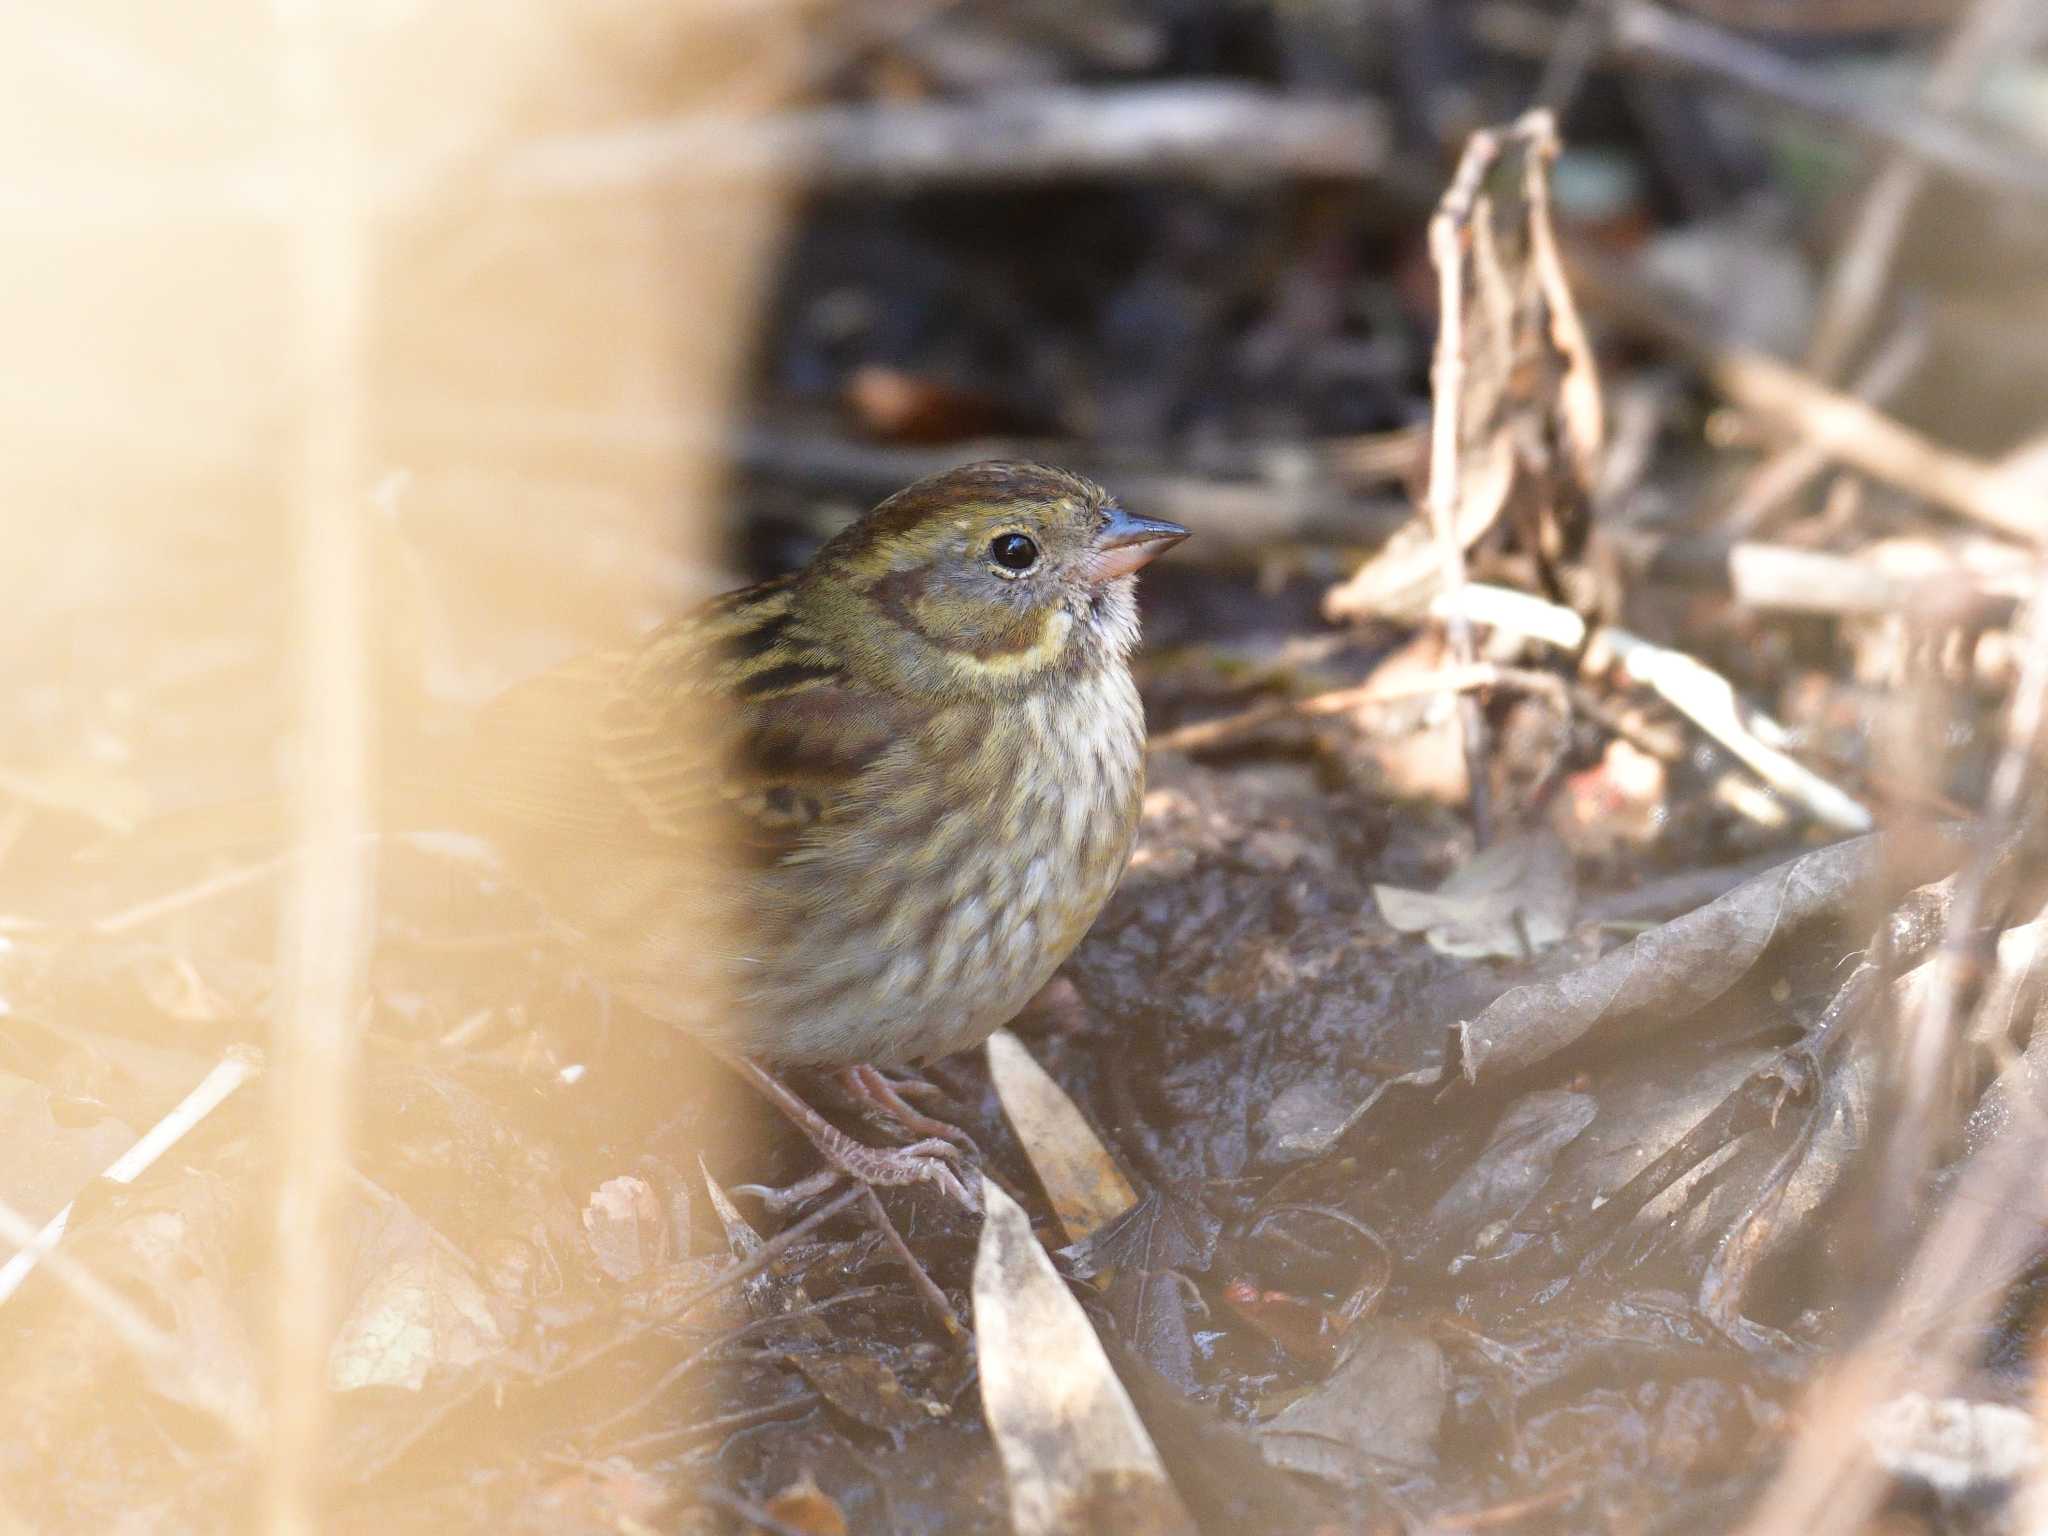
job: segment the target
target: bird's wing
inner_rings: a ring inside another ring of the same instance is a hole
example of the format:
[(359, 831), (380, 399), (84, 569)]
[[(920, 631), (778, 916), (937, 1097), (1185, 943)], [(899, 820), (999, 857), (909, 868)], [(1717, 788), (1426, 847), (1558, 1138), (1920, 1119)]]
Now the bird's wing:
[(474, 810), (508, 841), (612, 843), (643, 851), (665, 842), (705, 849), (713, 838), (750, 863), (772, 863), (799, 848), (808, 833), (844, 812), (853, 786), (908, 727), (899, 701), (863, 686), (806, 634), (792, 607), (788, 580), (736, 592), (653, 632), (632, 650), (584, 657), (517, 685), (487, 705), (477, 724), (472, 762), (462, 782)]

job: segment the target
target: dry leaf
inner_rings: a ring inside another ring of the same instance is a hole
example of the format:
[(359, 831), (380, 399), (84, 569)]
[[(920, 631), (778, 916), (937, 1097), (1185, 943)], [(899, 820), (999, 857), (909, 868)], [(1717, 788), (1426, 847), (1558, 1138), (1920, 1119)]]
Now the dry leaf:
[(1443, 1353), (1431, 1339), (1404, 1325), (1386, 1320), (1357, 1324), (1348, 1358), (1327, 1380), (1283, 1409), (1261, 1431), (1267, 1458), (1273, 1465), (1351, 1485), (1383, 1465), (1420, 1466), (1435, 1463), (1437, 1436), (1449, 1396)]
[(1426, 1224), (1432, 1241), (1463, 1243), (1490, 1223), (1511, 1221), (1545, 1185), (1561, 1153), (1594, 1121), (1600, 1106), (1591, 1095), (1556, 1089), (1535, 1091), (1516, 1100), (1503, 1113), (1478, 1158), (1434, 1204)]
[(868, 1428), (898, 1437), (948, 1414), (946, 1406), (930, 1396), (908, 1393), (891, 1367), (865, 1354), (844, 1351), (820, 1354), (791, 1354), (785, 1358), (836, 1410)]
[(1195, 1528), (1168, 1479), (1155, 1448), (1091, 1326), (1034, 1236), (1025, 1213), (996, 1184), (984, 1185), (987, 1212), (975, 1268), (974, 1298), (984, 1410), (1007, 1474), (1014, 1536), (1194, 1536)]
[(468, 1367), (498, 1354), (507, 1344), (488, 1296), (463, 1259), (401, 1200), (382, 1194), (371, 1202), (367, 1218), (371, 1225), (358, 1251), (358, 1263), (369, 1271), (330, 1348), (328, 1372), (330, 1386), (338, 1392), (380, 1385), (420, 1391), (435, 1370)]
[(1379, 884), (1372, 887), (1381, 915), (1397, 932), (1422, 932), (1432, 948), (1448, 956), (1468, 958), (1521, 957), (1559, 942), (1568, 933), (1576, 907), (1576, 884), (1569, 853), (1555, 835), (1544, 831), (1502, 841), (1478, 854), (1432, 893)]
[(1043, 1069), (1013, 1034), (1000, 1029), (987, 1041), (991, 1077), (1006, 1114), (1018, 1136), (1070, 1242), (1080, 1242), (1136, 1205), (1138, 1196), (1071, 1099)]
[(646, 1179), (631, 1174), (607, 1179), (592, 1192), (580, 1215), (598, 1267), (613, 1280), (630, 1281), (663, 1261), (667, 1244), (666, 1219), (658, 1193)]
[(1959, 849), (1943, 841), (1893, 839), (1872, 835), (1833, 845), (1791, 860), (1571, 973), (1511, 988), (1453, 1031), (1453, 1059), (1446, 1067), (1470, 1080), (1522, 1070), (1566, 1048), (1603, 1023), (1648, 1013), (1672, 1021), (1717, 999), (1743, 978), (1769, 946), (1802, 924), (1827, 916), (1851, 917), (1860, 899), (1874, 894), (1886, 901), (1955, 867)]

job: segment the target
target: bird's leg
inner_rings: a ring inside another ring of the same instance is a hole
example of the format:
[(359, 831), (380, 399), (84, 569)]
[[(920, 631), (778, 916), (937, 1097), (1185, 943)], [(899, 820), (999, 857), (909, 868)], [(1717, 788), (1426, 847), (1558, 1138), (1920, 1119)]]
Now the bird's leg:
[(751, 1060), (737, 1057), (733, 1063), (764, 1097), (798, 1128), (830, 1164), (867, 1185), (903, 1185), (929, 1183), (973, 1213), (981, 1209), (978, 1197), (961, 1178), (962, 1151), (949, 1141), (932, 1137), (901, 1148), (876, 1148), (863, 1145), (832, 1124), (779, 1079)]
[(935, 1086), (921, 1081), (899, 1084), (870, 1064), (863, 1063), (844, 1068), (836, 1075), (841, 1087), (857, 1101), (875, 1110), (914, 1137), (939, 1138), (956, 1144), (978, 1157), (980, 1151), (964, 1130), (924, 1114), (909, 1104), (904, 1096), (906, 1091), (938, 1092)]

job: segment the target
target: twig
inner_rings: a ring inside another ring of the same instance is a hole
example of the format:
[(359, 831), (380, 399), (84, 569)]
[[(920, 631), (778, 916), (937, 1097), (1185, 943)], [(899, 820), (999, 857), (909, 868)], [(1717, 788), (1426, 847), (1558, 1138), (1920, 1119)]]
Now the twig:
[(101, 936), (116, 936), (153, 923), (161, 919), (234, 893), (275, 874), (289, 862), (289, 855), (280, 854), (253, 864), (228, 870), (160, 896), (149, 899), (94, 921), (90, 927)]
[[(1822, 290), (1805, 359), (1808, 370), (1824, 382), (1838, 378), (1863, 337), (1883, 292), (1904, 225), (1928, 178), (1928, 169), (1912, 151), (1895, 150), (1864, 190)], [(2021, 43), (2017, 34), (2023, 21), (2038, 18), (2040, 0), (1977, 0), (1938, 55), (1921, 93), (1927, 110), (1950, 114), (1966, 107), (1985, 71), (2002, 52)]]
[(1866, 558), (1756, 542), (1741, 542), (1728, 546), (1726, 555), (1730, 589), (1737, 601), (1751, 608), (1834, 614), (1902, 614), (1937, 624), (1946, 616), (1995, 622), (2009, 615), (2022, 594), (1998, 576), (1951, 563), (1946, 569), (1907, 574), (1888, 570)]
[(493, 179), (500, 191), (520, 195), (584, 195), (660, 183), (798, 176), (836, 185), (907, 187), (937, 182), (1010, 184), (1092, 177), (1187, 177), (1226, 182), (1280, 173), (1356, 179), (1371, 175), (1389, 159), (1390, 137), (1382, 110), (1368, 99), (1316, 100), (1233, 84), (1179, 82), (1106, 88), (1051, 87), (968, 100), (826, 107), (751, 120), (702, 116), (526, 146), (507, 155)]
[[(238, 1046), (208, 1072), (186, 1097), (99, 1175), (118, 1184), (130, 1184), (214, 1111), (261, 1067), (258, 1052)], [(0, 1268), (0, 1303), (5, 1303), (64, 1236), (76, 1202), (69, 1202), (26, 1244)]]
[(1151, 736), (1147, 751), (1202, 752), (1226, 745), (1267, 724), (1300, 717), (1339, 714), (1383, 704), (1409, 701), (1444, 693), (1505, 686), (1543, 693), (1558, 700), (1561, 710), (1570, 710), (1560, 679), (1546, 672), (1479, 662), (1467, 666), (1442, 668), (1425, 676), (1399, 678), (1330, 690), (1299, 699), (1271, 702), (1215, 719), (1197, 722)]
[[(1732, 533), (1748, 532), (1762, 525), (1774, 512), (1799, 494), (1830, 465), (1829, 455), (1808, 441), (1799, 441), (1778, 449), (1750, 471), (1739, 491), (1718, 519), (1720, 526)], [(1927, 326), (1917, 318), (1910, 318), (1890, 336), (1850, 386), (1850, 394), (1877, 407), (1885, 407), (1920, 367), (1927, 350)], [(1830, 376), (1823, 372), (1819, 376), (1824, 383)]]
[(1719, 341), (1686, 312), (1685, 303), (1648, 286), (1626, 265), (1579, 241), (1566, 250), (1576, 289), (1624, 325), (1690, 356), (1720, 393), (1759, 420), (1804, 441), (1830, 459), (2016, 540), (2035, 545), (2048, 539), (2048, 510), (2038, 495), (1985, 461), (1945, 448), (1874, 407), (1821, 384), (1795, 368), (1754, 349)]
[(914, 1291), (951, 1341), (958, 1343), (966, 1338), (966, 1332), (946, 1297), (912, 1253), (871, 1186), (862, 1185), (870, 1218), (881, 1233), (894, 1255), (910, 1275)]
[(1691, 656), (1652, 643), (1615, 626), (1602, 626), (1588, 639), (1585, 621), (1567, 608), (1506, 588), (1476, 584), (1466, 587), (1462, 600), (1468, 617), (1576, 652), (1584, 649), (1592, 666), (1600, 654), (1610, 655), (1627, 677), (1648, 687), (1719, 742), (1775, 790), (1797, 803), (1819, 823), (1842, 832), (1867, 832), (1874, 824), (1869, 811), (1859, 802), (1791, 757), (1782, 747), (1790, 735), (1771, 718), (1741, 705), (1730, 682)]
[(290, 490), (297, 538), (294, 573), (300, 728), (294, 829), (299, 850), (280, 928), (282, 995), (275, 1048), (274, 1145), (279, 1173), (273, 1229), (271, 1356), (275, 1372), (270, 1453), (261, 1501), (263, 1527), (276, 1536), (307, 1536), (324, 1525), (320, 1506), (329, 1426), (328, 1360), (335, 1309), (334, 1217), (351, 1140), (359, 1046), (357, 1002), (368, 937), (369, 878), (359, 839), (368, 829), (369, 698), (365, 666), (362, 525), (357, 489), (366, 483), (364, 349), (368, 257), (352, 88), (344, 76), (348, 34), (342, 15), (313, 0), (293, 0), (280, 14), (280, 92), (290, 152), (291, 373), (300, 407)]
[(1818, 75), (1768, 48), (1753, 44), (1707, 23), (1684, 17), (1642, 0), (1623, 0), (1616, 16), (1614, 38), (1616, 49), (1726, 82), (1747, 93), (1851, 129), (1870, 140), (1909, 151), (1927, 164), (1994, 191), (2048, 200), (2048, 160), (1978, 131), (1952, 115), (1909, 100), (1874, 101), (1868, 92), (1852, 84)]

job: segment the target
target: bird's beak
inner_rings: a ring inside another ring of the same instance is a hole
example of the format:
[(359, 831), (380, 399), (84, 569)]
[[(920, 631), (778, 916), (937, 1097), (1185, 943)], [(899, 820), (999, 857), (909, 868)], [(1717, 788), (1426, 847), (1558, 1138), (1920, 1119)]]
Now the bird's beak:
[(1091, 563), (1091, 576), (1094, 581), (1107, 581), (1133, 573), (1190, 535), (1189, 530), (1173, 522), (1130, 514), (1112, 503), (1108, 509), (1108, 520), (1096, 536)]

